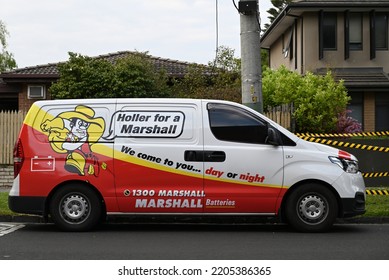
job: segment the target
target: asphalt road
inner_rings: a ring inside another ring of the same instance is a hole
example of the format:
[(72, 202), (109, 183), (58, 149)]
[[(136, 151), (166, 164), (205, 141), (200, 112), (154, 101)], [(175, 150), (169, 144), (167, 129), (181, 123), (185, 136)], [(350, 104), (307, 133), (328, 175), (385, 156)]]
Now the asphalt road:
[[(140, 259), (145, 260), (186, 260), (191, 259), (216, 260), (291, 260), (385, 260), (389, 259), (389, 224), (336, 224), (332, 231), (327, 233), (311, 234), (294, 232), (287, 225), (222, 225), (164, 224), (150, 225), (128, 224), (107, 224), (95, 232), (75, 233), (60, 232), (53, 224), (28, 224), (24, 226), (17, 224), (20, 228), (10, 229), (16, 225), (0, 223), (0, 260), (10, 259), (23, 260), (59, 259), (64, 260), (93, 260), (97, 259), (106, 260)], [(1, 230), (3, 225), (3, 235)]]

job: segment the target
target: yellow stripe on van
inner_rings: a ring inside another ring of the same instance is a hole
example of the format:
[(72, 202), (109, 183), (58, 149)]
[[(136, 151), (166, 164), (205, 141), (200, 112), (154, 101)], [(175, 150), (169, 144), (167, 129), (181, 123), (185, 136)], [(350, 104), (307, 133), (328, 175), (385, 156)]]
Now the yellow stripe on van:
[(44, 132), (43, 132), (41, 128), (41, 124), (44, 120), (44, 118), (47, 119), (53, 119), (54, 117), (46, 111), (44, 110), (40, 107), (34, 104), (33, 104), (27, 114), (23, 123), (31, 127), (35, 130), (45, 134), (48, 134)]
[(24, 120), (24, 124), (28, 125), (36, 129), (40, 130), (40, 126), (38, 127), (34, 127), (34, 123), (36, 123), (36, 121), (35, 121), (38, 115), (42, 115), (46, 114), (46, 111), (42, 110), (41, 109), (40, 107), (34, 104), (33, 104), (27, 114)]
[[(203, 173), (197, 173), (188, 171), (180, 170), (166, 166), (160, 164), (147, 161), (136, 157), (123, 154), (124, 155), (115, 157), (115, 160), (119, 160), (133, 164), (141, 166), (171, 173), (180, 175), (193, 177), (203, 179)], [(225, 178), (216, 178), (213, 176), (204, 176), (204, 179), (236, 184), (245, 185), (257, 187), (283, 188), (279, 185), (272, 185), (264, 183), (252, 183)], [(102, 143), (100, 144), (95, 144), (91, 146), (92, 150), (97, 153), (103, 155), (107, 157), (112, 157), (113, 152), (111, 148)], [(120, 155), (122, 154), (120, 151), (115, 151)]]

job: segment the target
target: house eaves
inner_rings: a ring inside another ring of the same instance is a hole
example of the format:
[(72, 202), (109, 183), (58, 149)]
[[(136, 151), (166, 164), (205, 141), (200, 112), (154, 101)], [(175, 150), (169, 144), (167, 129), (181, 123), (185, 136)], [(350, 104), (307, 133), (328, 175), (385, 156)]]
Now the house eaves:
[(301, 17), (306, 12), (317, 12), (321, 10), (329, 12), (342, 12), (346, 10), (357, 12), (368, 12), (374, 10), (378, 12), (389, 12), (389, 0), (361, 0), (355, 1), (329, 0), (325, 1), (315, 0), (297, 0), (287, 5), (280, 13), (268, 28), (262, 35), (260, 40), (261, 48), (269, 49), (275, 41), (293, 25), (295, 19)]
[(387, 73), (385, 73), (382, 67), (355, 67), (351, 68), (332, 68), (330, 69), (320, 68), (315, 71), (315, 74), (324, 75), (330, 70), (335, 80), (338, 81), (342, 80), (345, 86), (348, 90), (357, 91), (366, 91), (371, 90), (378, 91), (382, 90), (386, 92), (389, 87), (389, 77)]
[(11, 93), (16, 93), (20, 92), (20, 87), (19, 85), (11, 84), (6, 84), (0, 77), (0, 94)]

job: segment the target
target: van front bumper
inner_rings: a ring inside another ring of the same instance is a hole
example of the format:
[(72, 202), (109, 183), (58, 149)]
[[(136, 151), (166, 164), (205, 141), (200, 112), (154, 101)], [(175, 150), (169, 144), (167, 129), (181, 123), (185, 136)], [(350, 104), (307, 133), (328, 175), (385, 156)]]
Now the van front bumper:
[(344, 172), (333, 184), (339, 195), (341, 201), (339, 217), (350, 217), (363, 214), (367, 211), (365, 209), (366, 195), (366, 190), (363, 177), (360, 171), (355, 174), (349, 173)]
[(46, 197), (26, 196), (11, 196), (11, 194), (8, 198), (8, 205), (10, 210), (17, 213), (32, 214), (39, 215), (43, 215), (45, 210), (45, 205)]
[(364, 214), (366, 212), (365, 207), (365, 197), (366, 197), (365, 193), (361, 192), (357, 192), (354, 198), (342, 198), (342, 207), (343, 205), (342, 217), (351, 217)]

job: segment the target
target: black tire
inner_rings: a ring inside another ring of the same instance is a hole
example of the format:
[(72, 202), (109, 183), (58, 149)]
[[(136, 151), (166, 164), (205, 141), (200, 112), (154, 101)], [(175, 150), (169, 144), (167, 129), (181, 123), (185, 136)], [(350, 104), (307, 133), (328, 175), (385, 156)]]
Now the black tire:
[(286, 202), (285, 213), (287, 222), (298, 231), (307, 232), (324, 232), (329, 230), (336, 220), (338, 213), (338, 205), (337, 200), (334, 194), (327, 186), (316, 183), (309, 184), (306, 184), (299, 186), (291, 193)]
[(58, 228), (65, 231), (87, 231), (92, 229), (97, 226), (102, 215), (102, 203), (95, 191), (86, 185), (79, 183), (75, 183), (73, 184), (65, 185), (55, 192), (50, 203), (50, 210), (51, 218)]

